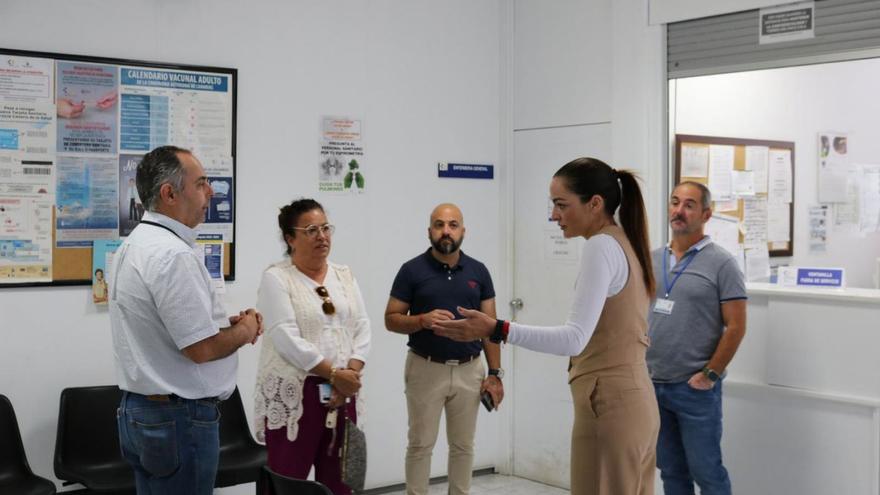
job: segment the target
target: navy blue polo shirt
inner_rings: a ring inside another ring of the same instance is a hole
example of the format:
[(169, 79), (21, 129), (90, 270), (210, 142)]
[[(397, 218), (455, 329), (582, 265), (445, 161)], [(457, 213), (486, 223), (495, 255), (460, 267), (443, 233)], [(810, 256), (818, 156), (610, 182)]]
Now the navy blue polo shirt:
[[(450, 267), (433, 257), (429, 248), (426, 252), (404, 263), (395, 278), (391, 291), (391, 296), (410, 305), (410, 314), (422, 314), (437, 309), (445, 309), (456, 315), (457, 320), (462, 317), (455, 310), (459, 306), (469, 309), (480, 309), (481, 302), (496, 297), (490, 274), (484, 264), (460, 252), (459, 263), (454, 267)], [(409, 335), (408, 346), (420, 352), (439, 360), (460, 359), (480, 353), (482, 349), (482, 341), (458, 342), (436, 335), (431, 330), (423, 329)]]

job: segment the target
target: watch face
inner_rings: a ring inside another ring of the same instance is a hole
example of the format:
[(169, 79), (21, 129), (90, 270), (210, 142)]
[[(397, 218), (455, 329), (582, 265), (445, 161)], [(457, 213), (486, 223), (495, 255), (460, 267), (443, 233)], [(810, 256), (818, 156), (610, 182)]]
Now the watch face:
[(496, 369), (493, 369), (489, 370), (489, 375), (496, 376), (500, 379), (502, 379), (504, 375), (504, 369), (500, 368)]

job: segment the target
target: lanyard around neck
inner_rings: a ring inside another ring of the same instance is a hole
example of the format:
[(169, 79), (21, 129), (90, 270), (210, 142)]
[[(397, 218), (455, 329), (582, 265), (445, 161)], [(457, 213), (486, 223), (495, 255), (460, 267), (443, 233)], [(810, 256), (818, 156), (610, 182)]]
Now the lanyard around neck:
[(670, 283), (668, 279), (668, 263), (669, 255), (672, 251), (670, 247), (669, 253), (664, 253), (663, 262), (664, 287), (665, 289), (665, 298), (668, 298), (671, 291), (678, 279), (687, 268), (699, 252), (696, 248), (689, 257), (686, 252), (683, 258), (687, 256), (687, 259), (683, 266)]

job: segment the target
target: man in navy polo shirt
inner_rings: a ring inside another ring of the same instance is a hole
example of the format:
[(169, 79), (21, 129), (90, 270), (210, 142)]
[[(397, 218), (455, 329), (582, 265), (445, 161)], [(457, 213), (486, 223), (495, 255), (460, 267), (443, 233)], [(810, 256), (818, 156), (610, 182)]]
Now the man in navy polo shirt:
[[(486, 340), (461, 343), (434, 334), (431, 328), (435, 321), (459, 318), (456, 307), (477, 309), (495, 318), (495, 294), (490, 274), (483, 264), (459, 251), (465, 232), (462, 213), (454, 204), (441, 204), (432, 211), (428, 233), (432, 248), (402, 265), (394, 281), (385, 315), (386, 326), (390, 331), (408, 335), (409, 350), (405, 367), (405, 384), (409, 421), (408, 444), (406, 458), (406, 477), (407, 495), (427, 495), (432, 451), (438, 434), (440, 415), (445, 408), (447, 437), (449, 448), (448, 470), (449, 494), (460, 495), (469, 493), (473, 460), (473, 441), (482, 390), (489, 391), (496, 408), (503, 399), (502, 370), (500, 366), (500, 347)], [(488, 378), (478, 357), (484, 348), (489, 369)]]

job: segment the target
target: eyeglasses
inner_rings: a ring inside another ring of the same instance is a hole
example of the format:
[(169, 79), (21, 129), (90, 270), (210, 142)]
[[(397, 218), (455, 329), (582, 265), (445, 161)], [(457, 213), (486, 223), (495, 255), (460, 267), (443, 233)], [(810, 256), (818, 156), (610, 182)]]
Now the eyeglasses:
[(335, 230), (335, 226), (331, 224), (324, 224), (319, 226), (317, 225), (309, 225), (306, 227), (293, 227), (293, 231), (294, 230), (304, 231), (307, 237), (313, 238), (317, 237), (319, 232), (324, 235), (329, 237), (333, 234)]
[(332, 302), (330, 298), (329, 293), (325, 286), (319, 286), (315, 288), (316, 293), (323, 299), (322, 309), (325, 315), (330, 315), (335, 314), (335, 307)]

